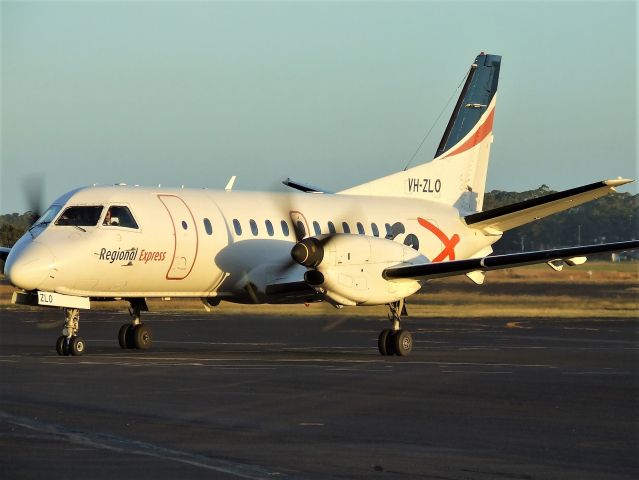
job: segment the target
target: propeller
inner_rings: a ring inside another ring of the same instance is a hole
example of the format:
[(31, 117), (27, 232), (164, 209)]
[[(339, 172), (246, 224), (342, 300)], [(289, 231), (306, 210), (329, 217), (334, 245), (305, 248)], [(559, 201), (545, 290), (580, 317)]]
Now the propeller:
[[(305, 280), (311, 284), (321, 284), (324, 280), (319, 278), (321, 273), (313, 269), (320, 264), (324, 257), (324, 250), (326, 245), (337, 233), (330, 233), (313, 236), (302, 212), (293, 204), (296, 195), (288, 194), (279, 198), (285, 200), (281, 204), (283, 211), (281, 216), (290, 218), (296, 242), (291, 250), (289, 259), (276, 268), (276, 272), (281, 275), (286, 275), (288, 271), (297, 265), (301, 265), (309, 269), (305, 274)], [(342, 213), (334, 221), (336, 225), (342, 225), (342, 219), (357, 217), (356, 212), (351, 211)], [(398, 222), (393, 228), (393, 237), (403, 232), (403, 226)], [(302, 195), (313, 195), (308, 192)], [(286, 180), (282, 184), (287, 185)]]
[(297, 242), (291, 251), (291, 258), (299, 264), (307, 267), (308, 268), (317, 267), (323, 259), (324, 255), (324, 246), (333, 235), (326, 235), (321, 237), (309, 237)]
[(45, 205), (43, 203), (44, 175), (40, 173), (34, 173), (22, 178), (22, 186), (26, 202), (27, 202), (28, 210), (31, 213), (32, 219), (31, 223), (34, 223), (44, 212)]

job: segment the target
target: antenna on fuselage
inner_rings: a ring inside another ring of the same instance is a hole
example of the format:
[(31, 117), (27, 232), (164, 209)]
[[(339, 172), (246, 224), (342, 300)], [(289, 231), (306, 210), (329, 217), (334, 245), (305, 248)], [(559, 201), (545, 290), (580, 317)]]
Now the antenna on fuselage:
[(225, 188), (226, 191), (231, 191), (234, 185), (236, 178), (236, 177), (234, 174), (229, 180)]

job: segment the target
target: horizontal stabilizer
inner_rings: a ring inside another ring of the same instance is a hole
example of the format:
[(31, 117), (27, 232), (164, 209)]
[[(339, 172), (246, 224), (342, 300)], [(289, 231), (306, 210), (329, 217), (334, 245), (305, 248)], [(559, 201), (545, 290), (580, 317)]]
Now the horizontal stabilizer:
[(469, 273), (477, 271), (486, 271), (564, 260), (568, 265), (581, 263), (572, 259), (592, 254), (628, 250), (639, 248), (639, 240), (629, 241), (559, 249), (490, 256), (480, 258), (394, 267), (387, 268), (383, 273), (383, 277), (388, 280), (409, 278), (426, 280)]
[(634, 181), (629, 179), (618, 179), (614, 180), (606, 180), (524, 201), (469, 215), (464, 217), (464, 221), (471, 227), (484, 230), (488, 233), (501, 233), (508, 230), (528, 223), (601, 197), (615, 191), (614, 187), (626, 184)]

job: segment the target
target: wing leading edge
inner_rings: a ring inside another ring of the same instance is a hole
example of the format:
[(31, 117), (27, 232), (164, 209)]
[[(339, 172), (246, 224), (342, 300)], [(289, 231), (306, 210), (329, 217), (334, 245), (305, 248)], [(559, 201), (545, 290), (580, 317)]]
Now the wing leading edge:
[(562, 260), (570, 264), (583, 263), (576, 260), (580, 257), (592, 254), (636, 249), (639, 248), (639, 239), (630, 241), (586, 246), (511, 254), (488, 256), (480, 258), (414, 265), (393, 267), (387, 268), (383, 273), (384, 279), (391, 280), (409, 278), (426, 280), (450, 276), (501, 269)]

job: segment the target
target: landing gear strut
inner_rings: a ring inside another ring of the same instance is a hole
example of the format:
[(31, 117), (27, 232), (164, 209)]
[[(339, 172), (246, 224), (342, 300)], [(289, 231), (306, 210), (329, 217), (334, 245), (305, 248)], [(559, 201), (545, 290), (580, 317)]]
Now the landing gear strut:
[(412, 351), (413, 343), (412, 335), (406, 330), (401, 330), (401, 315), (407, 315), (404, 299), (388, 304), (390, 311), (388, 318), (392, 325), (392, 328), (382, 330), (378, 339), (378, 347), (381, 355), (388, 356), (396, 355), (401, 356), (406, 356)]
[(85, 343), (83, 339), (78, 336), (80, 311), (76, 308), (65, 308), (65, 324), (60, 337), (56, 340), (56, 350), (58, 354), (62, 356), (71, 355), (78, 356), (83, 354), (85, 350)]
[(142, 350), (150, 348), (152, 341), (152, 332), (150, 328), (142, 323), (140, 319), (142, 311), (148, 311), (148, 307), (144, 298), (133, 298), (128, 300), (130, 305), (129, 312), (132, 318), (131, 323), (122, 325), (118, 334), (118, 340), (122, 349), (140, 349)]

